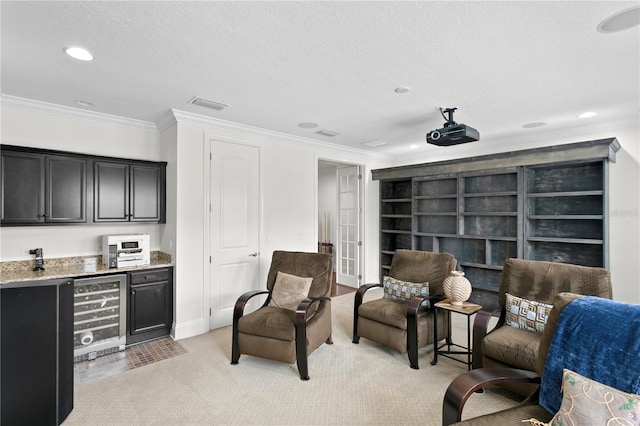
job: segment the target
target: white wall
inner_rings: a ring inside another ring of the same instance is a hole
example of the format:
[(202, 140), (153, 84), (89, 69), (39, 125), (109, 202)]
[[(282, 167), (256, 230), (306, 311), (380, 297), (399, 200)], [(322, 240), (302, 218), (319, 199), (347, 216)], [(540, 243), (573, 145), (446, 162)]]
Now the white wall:
[[(205, 281), (208, 265), (206, 238), (204, 234), (206, 215), (204, 187), (205, 163), (203, 156), (204, 142), (213, 139), (228, 141), (243, 141), (258, 145), (260, 149), (261, 188), (260, 283), (264, 287), (273, 250), (317, 251), (318, 178), (317, 163), (319, 158), (335, 161), (365, 164), (369, 167), (382, 167), (388, 164), (382, 157), (365, 155), (361, 152), (314, 144), (287, 136), (217, 121), (176, 111), (177, 124), (176, 159), (176, 240), (175, 251), (176, 273), (176, 339), (208, 331), (208, 307), (209, 283)], [(378, 282), (378, 202), (377, 183), (373, 185), (367, 172), (368, 197), (365, 208), (365, 243), (370, 249), (364, 254), (366, 263), (365, 280)]]
[[(2, 125), (1, 132), (1, 144), (32, 147), (98, 155), (158, 161), (163, 160), (159, 147), (159, 135), (156, 129), (142, 124), (120, 120), (121, 124), (115, 124), (104, 121), (75, 118), (63, 113), (49, 113), (38, 110), (7, 106), (3, 104), (1, 112)], [(0, 228), (0, 260), (4, 261), (33, 259), (27, 250), (42, 246), (45, 258), (51, 258), (101, 254), (100, 236), (106, 234), (135, 233), (146, 233), (151, 235), (151, 250), (157, 250), (160, 246), (160, 235), (165, 225), (151, 224), (127, 224), (116, 225), (4, 227)]]
[(559, 137), (543, 133), (536, 137), (531, 137), (526, 141), (483, 141), (430, 151), (429, 154), (412, 153), (411, 157), (397, 158), (395, 165), (401, 165), (445, 160), (554, 145), (616, 137), (621, 145), (621, 149), (617, 154), (615, 163), (610, 164), (609, 183), (609, 246), (610, 268), (612, 276), (614, 299), (631, 303), (640, 304), (640, 149), (640, 128), (636, 127), (614, 129), (606, 132), (581, 132), (577, 130), (572, 133)]

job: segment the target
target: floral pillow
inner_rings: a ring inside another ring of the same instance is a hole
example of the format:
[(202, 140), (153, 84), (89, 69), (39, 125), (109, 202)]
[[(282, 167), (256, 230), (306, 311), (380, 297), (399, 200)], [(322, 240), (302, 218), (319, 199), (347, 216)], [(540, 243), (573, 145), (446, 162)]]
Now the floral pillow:
[(399, 280), (388, 276), (384, 276), (383, 280), (384, 298), (401, 301), (408, 301), (415, 296), (421, 296), (425, 297), (429, 296), (429, 282), (419, 283), (415, 283)]
[(563, 399), (559, 410), (547, 425), (534, 419), (522, 420), (531, 424), (550, 426), (577, 425), (623, 425), (636, 426), (640, 425), (640, 395), (626, 393), (587, 378), (568, 369), (564, 369), (562, 385)]
[(506, 316), (505, 321), (506, 325), (516, 328), (538, 332), (542, 332), (547, 321), (548, 315), (553, 305), (551, 305), (522, 298), (506, 293)]

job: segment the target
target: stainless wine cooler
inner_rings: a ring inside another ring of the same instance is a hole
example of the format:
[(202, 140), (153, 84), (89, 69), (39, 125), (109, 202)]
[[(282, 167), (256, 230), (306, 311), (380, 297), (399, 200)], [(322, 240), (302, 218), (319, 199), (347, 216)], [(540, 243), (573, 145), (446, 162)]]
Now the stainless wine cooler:
[(98, 356), (124, 350), (126, 342), (126, 286), (127, 282), (125, 273), (84, 279), (75, 279), (74, 284), (74, 362), (94, 359)]

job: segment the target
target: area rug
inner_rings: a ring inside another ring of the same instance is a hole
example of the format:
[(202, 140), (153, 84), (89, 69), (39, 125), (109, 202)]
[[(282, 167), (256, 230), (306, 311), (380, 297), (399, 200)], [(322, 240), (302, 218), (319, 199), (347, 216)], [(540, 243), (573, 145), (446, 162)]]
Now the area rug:
[[(300, 381), (296, 366), (243, 355), (238, 365), (230, 365), (231, 327), (224, 327), (205, 334), (179, 341), (188, 353), (75, 387), (74, 409), (63, 425), (358, 425), (440, 425), (443, 394), (451, 380), (466, 370), (466, 365), (441, 357), (436, 366), (431, 365), (432, 347), (420, 349), (420, 370), (410, 369), (406, 354), (400, 354), (365, 339), (357, 345), (351, 342), (354, 293), (332, 299), (334, 345), (323, 345), (309, 356), (309, 381)], [(516, 403), (508, 393), (490, 390), (482, 394), (474, 394), (466, 405), (463, 419), (512, 406)], [(453, 315), (453, 340), (466, 342), (466, 319)]]

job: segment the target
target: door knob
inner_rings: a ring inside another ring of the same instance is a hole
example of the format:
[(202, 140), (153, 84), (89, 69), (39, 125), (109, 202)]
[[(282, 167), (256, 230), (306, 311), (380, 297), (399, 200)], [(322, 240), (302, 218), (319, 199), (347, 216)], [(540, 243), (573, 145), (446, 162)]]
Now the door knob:
[(251, 257), (256, 257), (258, 256), (258, 252), (254, 252), (254, 253), (248, 255)]

